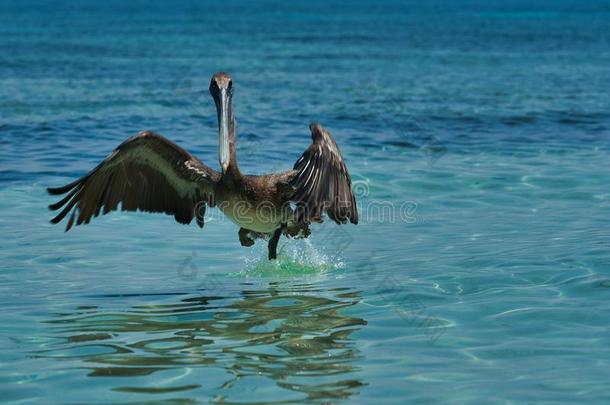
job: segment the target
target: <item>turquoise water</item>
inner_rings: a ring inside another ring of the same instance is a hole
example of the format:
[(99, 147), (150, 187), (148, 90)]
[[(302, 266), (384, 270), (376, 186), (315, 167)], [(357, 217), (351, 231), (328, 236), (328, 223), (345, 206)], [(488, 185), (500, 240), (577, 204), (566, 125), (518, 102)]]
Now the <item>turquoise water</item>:
[[(179, 7), (151, 2), (108, 5), (34, 2), (0, 3), (0, 231), (0, 390), (2, 401), (18, 403), (370, 403), (441, 402), (473, 403), (608, 402), (610, 355), (610, 166), (610, 6), (609, 2), (543, 1), (458, 2), (354, 3), (349, 7), (314, 0), (303, 4), (184, 3)], [(264, 242), (247, 249), (240, 246), (236, 227), (212, 209), (204, 229), (174, 224), (172, 217), (116, 212), (67, 233), (51, 224), (45, 187), (63, 184), (92, 168), (123, 139), (142, 129), (154, 129), (217, 168), (216, 117), (207, 87), (212, 72), (225, 69), (235, 76), (239, 163), (250, 174), (289, 168), (309, 143), (308, 122), (320, 121), (335, 135), (355, 181), (362, 221), (358, 226), (317, 225), (309, 241), (281, 241), (279, 262), (267, 262)]]

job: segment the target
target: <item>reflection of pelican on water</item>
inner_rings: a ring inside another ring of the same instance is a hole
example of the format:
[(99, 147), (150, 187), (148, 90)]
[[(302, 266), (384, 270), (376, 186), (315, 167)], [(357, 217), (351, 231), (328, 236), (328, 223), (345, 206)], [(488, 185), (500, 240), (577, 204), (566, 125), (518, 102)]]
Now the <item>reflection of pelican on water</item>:
[[(151, 394), (187, 391), (200, 397), (214, 395), (216, 399), (230, 401), (234, 393), (252, 377), (261, 388), (260, 378), (273, 379), (272, 387), (290, 398), (289, 402), (324, 400), (350, 397), (364, 384), (353, 375), (357, 370), (355, 362), (361, 357), (350, 335), (367, 323), (363, 319), (343, 315), (341, 309), (358, 304), (361, 298), (358, 292), (345, 288), (321, 290), (309, 285), (285, 285), (271, 283), (262, 290), (251, 286), (232, 297), (198, 296), (180, 295), (167, 302), (167, 297), (140, 295), (132, 296), (139, 302), (125, 311), (110, 311), (94, 306), (79, 307), (74, 313), (64, 314), (52, 321), (54, 334), (60, 341), (37, 355), (75, 361), (88, 370), (91, 377), (130, 377), (147, 376), (165, 370), (189, 370), (198, 378), (162, 386), (166, 380), (147, 377), (145, 386), (132, 386), (140, 382), (136, 377), (130, 382), (120, 378), (112, 390)], [(210, 385), (208, 375), (213, 372), (218, 378), (219, 368), (231, 375), (224, 375), (216, 386)], [(270, 392), (269, 385), (263, 385), (264, 392)], [(150, 304), (151, 299), (163, 301), (157, 304)], [(254, 403), (263, 398), (249, 398)]]

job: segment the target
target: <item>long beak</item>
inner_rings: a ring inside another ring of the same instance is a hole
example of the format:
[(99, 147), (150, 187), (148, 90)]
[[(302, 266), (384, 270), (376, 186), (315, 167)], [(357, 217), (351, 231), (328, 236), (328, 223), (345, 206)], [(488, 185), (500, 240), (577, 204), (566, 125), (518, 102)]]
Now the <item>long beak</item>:
[(219, 161), (224, 175), (226, 173), (229, 166), (229, 97), (227, 94), (227, 89), (221, 89), (220, 100), (219, 123)]

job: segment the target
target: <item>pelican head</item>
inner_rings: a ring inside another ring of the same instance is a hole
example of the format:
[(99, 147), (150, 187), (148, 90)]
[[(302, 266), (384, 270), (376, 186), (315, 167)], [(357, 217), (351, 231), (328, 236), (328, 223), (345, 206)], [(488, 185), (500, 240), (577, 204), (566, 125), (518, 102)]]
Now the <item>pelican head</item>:
[(224, 175), (226, 173), (230, 164), (230, 139), (233, 135), (232, 131), (234, 130), (233, 114), (231, 101), (233, 89), (231, 76), (224, 72), (219, 72), (214, 74), (211, 80), (209, 90), (215, 102), (218, 117), (219, 135), (219, 161)]

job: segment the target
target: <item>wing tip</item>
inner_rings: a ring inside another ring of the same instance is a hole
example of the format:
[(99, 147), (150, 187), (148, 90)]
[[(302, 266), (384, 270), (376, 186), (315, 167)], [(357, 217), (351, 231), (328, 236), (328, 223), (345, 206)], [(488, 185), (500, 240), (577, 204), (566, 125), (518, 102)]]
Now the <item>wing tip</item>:
[[(60, 214), (53, 218), (49, 221), (51, 224), (55, 225), (62, 221), (64, 219), (65, 215), (66, 214), (61, 213)], [(72, 214), (64, 230), (64, 232), (68, 232), (72, 227), (74, 222), (74, 214)]]
[(48, 205), (48, 209), (51, 211), (55, 211), (62, 207), (63, 205), (63, 200), (55, 203), (51, 204)]
[(311, 131), (318, 130), (322, 127), (321, 126), (318, 122), (314, 121), (313, 121), (309, 124), (309, 128)]
[(70, 189), (66, 187), (68, 186), (65, 186), (61, 187), (48, 187), (46, 188), (47, 192), (51, 195), (60, 195), (65, 193), (65, 192)]
[(311, 132), (312, 138), (314, 141), (319, 138), (323, 136), (324, 132), (326, 132), (326, 131), (322, 125), (317, 122), (312, 122), (309, 124), (309, 128)]
[(63, 186), (55, 187), (47, 187), (46, 189), (49, 194), (53, 195), (57, 195), (64, 194), (83, 182), (87, 179), (89, 175), (86, 175), (73, 181)]

